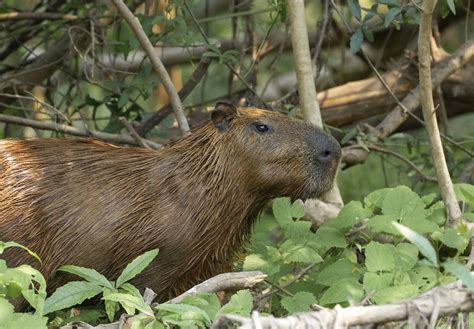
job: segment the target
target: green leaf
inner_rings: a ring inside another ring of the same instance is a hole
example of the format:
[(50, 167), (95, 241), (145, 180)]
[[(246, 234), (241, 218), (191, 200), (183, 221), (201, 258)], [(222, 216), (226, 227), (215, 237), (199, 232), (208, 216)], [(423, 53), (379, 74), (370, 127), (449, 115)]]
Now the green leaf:
[(314, 239), (316, 241), (318, 248), (325, 250), (333, 247), (338, 248), (346, 248), (347, 244), (344, 234), (340, 231), (334, 228), (323, 225), (316, 232)]
[(415, 266), (418, 261), (418, 249), (415, 245), (407, 243), (401, 243), (396, 246), (396, 247), (398, 251), (398, 255), (400, 260), (401, 261), (397, 262), (400, 268), (404, 270), (409, 270)]
[(122, 273), (117, 279), (115, 284), (117, 288), (121, 286), (124, 283), (130, 280), (144, 270), (158, 254), (159, 250), (154, 248), (153, 250), (148, 251), (134, 259), (131, 263), (128, 264)]
[(211, 320), (214, 320), (217, 313), (221, 309), (221, 304), (216, 294), (209, 293), (207, 294), (200, 293), (202, 294), (188, 296), (184, 298), (181, 304), (193, 305), (205, 311)]
[(311, 310), (310, 306), (316, 303), (316, 298), (312, 293), (306, 292), (297, 292), (294, 296), (290, 297), (283, 297), (281, 300), (281, 305), (287, 310), (289, 314), (300, 312), (310, 311)]
[(361, 10), (358, 0), (348, 0), (348, 3), (349, 9), (352, 15), (359, 21), (361, 20)]
[(89, 299), (97, 295), (102, 291), (102, 287), (92, 283), (84, 281), (73, 281), (75, 282), (70, 282), (58, 288), (50, 297), (46, 299), (44, 307), (44, 314), (48, 314), (52, 312), (70, 307), (83, 302), (84, 300)]
[(231, 297), (230, 301), (221, 308), (214, 318), (217, 318), (224, 314), (236, 314), (245, 316), (249, 316), (252, 309), (253, 303), (252, 295), (249, 290), (240, 290), (235, 294)]
[(22, 249), (26, 251), (27, 252), (41, 263), (41, 259), (40, 258), (36, 253), (32, 251), (28, 248), (22, 245), (12, 241), (8, 242), (4, 242), (0, 241), (0, 254), (2, 254), (6, 248), (17, 247)]
[(154, 316), (153, 310), (151, 309), (150, 305), (147, 305), (143, 299), (143, 297), (138, 297), (127, 294), (119, 293), (111, 293), (101, 299), (118, 302), (126, 309), (136, 309), (145, 314), (150, 316)]
[(464, 183), (460, 183), (458, 184), (454, 184), (454, 189), (458, 200), (466, 203), (470, 205), (470, 206), (474, 208), (474, 185)]
[(107, 278), (95, 270), (87, 268), (71, 265), (64, 265), (59, 268), (58, 271), (68, 272), (69, 273), (74, 274), (90, 282), (100, 286), (106, 287), (110, 289), (114, 289), (114, 287), (110, 281), (106, 279)]
[(363, 32), (361, 27), (360, 27), (356, 29), (355, 33), (351, 36), (350, 45), (350, 51), (353, 53), (357, 53), (360, 49), (364, 38), (363, 36)]
[(268, 275), (272, 275), (280, 271), (280, 265), (277, 263), (268, 261), (264, 256), (257, 254), (251, 254), (246, 256), (243, 266), (243, 271), (251, 271), (258, 270), (263, 272)]
[(331, 227), (340, 230), (344, 234), (350, 231), (351, 228), (357, 223), (363, 220), (371, 215), (371, 210), (363, 207), (361, 201), (351, 201), (344, 206), (339, 213), (337, 217), (329, 221), (320, 227)]
[(388, 27), (395, 18), (397, 16), (401, 13), (401, 8), (397, 7), (393, 7), (389, 9), (389, 10), (385, 15), (384, 26), (387, 27)]
[(378, 304), (382, 304), (396, 301), (409, 298), (417, 295), (419, 292), (418, 288), (414, 285), (406, 285), (404, 286), (390, 287), (376, 293), (372, 299)]
[(380, 291), (390, 286), (394, 276), (393, 273), (383, 273), (379, 274), (370, 272), (366, 272), (364, 275), (363, 284), (366, 295), (367, 294), (374, 292)]
[(120, 286), (120, 290), (122, 290), (125, 292), (137, 297), (141, 297), (142, 296), (138, 289), (136, 287), (129, 283), (125, 283)]
[(325, 267), (321, 270), (317, 276), (316, 282), (322, 285), (329, 286), (337, 284), (338, 281), (343, 280), (351, 279), (357, 281), (360, 275), (356, 272), (357, 268), (349, 261), (345, 259), (341, 259)]
[(392, 222), (396, 221), (397, 220), (397, 216), (393, 215), (376, 215), (369, 219), (367, 223), (367, 227), (372, 231), (376, 233), (386, 233), (394, 235), (399, 235), (399, 232), (392, 226)]
[(449, 8), (454, 15), (456, 15), (456, 10), (454, 0), (447, 0), (447, 5), (448, 3)]
[(337, 284), (333, 285), (326, 290), (321, 297), (320, 304), (325, 305), (334, 304), (351, 301), (355, 301), (358, 302), (363, 296), (363, 290), (361, 285), (358, 280), (354, 280), (350, 279), (350, 280), (339, 281)]
[(288, 239), (282, 246), (282, 258), (284, 263), (300, 262), (303, 263), (318, 263), (323, 261), (322, 257), (317, 253), (317, 251), (310, 247), (300, 244), (294, 244), (294, 242)]
[[(198, 307), (193, 305), (181, 304), (174, 304), (164, 303), (157, 306), (159, 310), (180, 314), (181, 318), (180, 321), (187, 320), (191, 320), (189, 319), (197, 320), (204, 323), (208, 325), (211, 323), (211, 319), (205, 311)], [(187, 315), (184, 318), (183, 315)]]
[(282, 226), (285, 235), (288, 239), (292, 239), (296, 240), (301, 239), (309, 232), (312, 224), (308, 221), (292, 221)]
[(281, 226), (283, 226), (293, 221), (292, 218), (291, 203), (289, 198), (278, 198), (273, 201), (272, 206), (273, 213), (276, 219)]
[(426, 219), (426, 212), (424, 203), (418, 195), (409, 188), (402, 185), (388, 191), (382, 204), (382, 212), (386, 215), (393, 215), (397, 217), (403, 225), (409, 226)]
[(438, 270), (430, 266), (417, 266), (408, 272), (410, 277), (410, 281), (417, 286), (420, 290), (424, 291), (429, 289), (437, 285), (438, 285), (438, 278), (441, 274)]
[(474, 290), (474, 277), (466, 267), (457, 262), (453, 260), (447, 260), (442, 264), (445, 269), (446, 269), (453, 274), (465, 284), (470, 290)]
[(42, 316), (25, 313), (14, 313), (13, 305), (12, 305), (5, 299), (0, 297), (0, 329), (23, 329), (27, 328), (42, 329), (47, 329), (47, 324), (48, 318)]
[(372, 272), (385, 271), (392, 271), (395, 267), (395, 260), (396, 250), (393, 245), (383, 244), (376, 242), (370, 242), (365, 249), (365, 254), (366, 258), (365, 263), (368, 271)]
[(381, 209), (386, 196), (393, 188), (384, 188), (372, 192), (365, 197), (364, 202), (365, 206), (369, 209), (373, 211), (377, 208)]
[(466, 248), (469, 243), (470, 238), (465, 236), (460, 233), (458, 229), (450, 228), (446, 228), (444, 234), (440, 237), (440, 241), (445, 245), (451, 248), (457, 249), (459, 252), (463, 252)]
[(429, 241), (424, 237), (415, 232), (407, 227), (397, 223), (392, 223), (402, 235), (408, 240), (417, 246), (421, 253), (436, 267), (438, 267), (438, 262), (437, 255), (435, 250)]

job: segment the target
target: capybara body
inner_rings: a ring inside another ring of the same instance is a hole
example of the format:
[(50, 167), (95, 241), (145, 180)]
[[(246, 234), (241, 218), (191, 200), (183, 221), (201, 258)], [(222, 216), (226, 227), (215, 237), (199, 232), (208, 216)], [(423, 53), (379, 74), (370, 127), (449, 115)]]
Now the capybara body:
[(160, 300), (169, 298), (214, 275), (229, 270), (233, 260), (248, 236), (254, 220), (266, 202), (274, 197), (289, 196), (294, 199), (316, 197), (328, 190), (332, 184), (340, 156), (340, 148), (335, 140), (310, 125), (274, 112), (245, 108), (237, 109), (227, 103), (218, 103), (212, 114), (212, 120), (195, 129), (192, 134), (157, 151), (135, 148), (117, 147), (96, 141), (50, 139), (0, 140), (0, 241), (17, 241), (38, 253), (42, 260), (41, 264), (22, 250), (10, 248), (3, 255), (10, 266), (28, 263), (39, 269), (46, 277), (50, 291), (64, 282), (64, 273), (53, 273), (60, 265), (71, 264), (96, 269), (110, 279), (115, 279), (130, 261), (147, 250), (159, 247), (160, 255), (132, 283), (141, 288), (147, 286), (157, 292)]

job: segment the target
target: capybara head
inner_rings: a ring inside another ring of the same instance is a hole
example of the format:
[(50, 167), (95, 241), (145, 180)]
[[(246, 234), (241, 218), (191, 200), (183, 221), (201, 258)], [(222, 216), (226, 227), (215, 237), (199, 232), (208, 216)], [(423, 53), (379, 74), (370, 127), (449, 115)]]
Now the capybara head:
[(212, 114), (212, 120), (220, 135), (220, 142), (227, 146), (225, 151), (236, 161), (240, 161), (238, 165), (244, 173), (245, 181), (264, 195), (271, 198), (285, 196), (289, 196), (293, 199), (305, 199), (319, 196), (328, 190), (332, 185), (341, 154), (340, 146), (335, 139), (309, 124), (288, 117), (279, 113), (256, 109), (237, 109), (233, 105), (221, 102), (217, 104)]
[(160, 248), (159, 256), (132, 282), (138, 287), (151, 287), (158, 295), (160, 300), (165, 300), (216, 274), (230, 270), (234, 257), (239, 253), (251, 230), (252, 224), (263, 207), (272, 197), (285, 196), (304, 199), (318, 196), (328, 190), (333, 182), (340, 156), (340, 148), (334, 139), (313, 126), (277, 113), (251, 108), (238, 108), (226, 103), (218, 103), (211, 115), (211, 120), (196, 128), (190, 135), (156, 151), (134, 148), (116, 147), (103, 143), (87, 140), (40, 139), (26, 140), (0, 140), (0, 240), (12, 240), (24, 244), (42, 257), (42, 263), (38, 265), (24, 251), (9, 249), (3, 254), (11, 266), (27, 263), (38, 266), (47, 279), (50, 290), (68, 280), (63, 273), (53, 274), (60, 265), (69, 264), (93, 268), (114, 280), (130, 261), (147, 250)]

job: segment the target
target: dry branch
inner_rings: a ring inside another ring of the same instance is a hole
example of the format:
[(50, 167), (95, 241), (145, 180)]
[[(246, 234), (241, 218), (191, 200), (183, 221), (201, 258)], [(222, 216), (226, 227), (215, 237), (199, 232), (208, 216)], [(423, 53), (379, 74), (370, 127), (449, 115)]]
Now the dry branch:
[[(125, 144), (139, 146), (136, 140), (132, 136), (121, 134), (114, 134), (90, 130), (85, 130), (70, 126), (51, 122), (42, 122), (35, 120), (13, 116), (0, 114), (0, 122), (22, 125), (42, 130), (55, 131), (75, 136), (96, 138), (107, 142), (119, 144)], [(157, 149), (162, 146), (160, 144), (147, 140), (146, 143), (153, 148)]]
[[(337, 306), (333, 309), (324, 309), (317, 312), (302, 313), (289, 316), (285, 318), (275, 318), (271, 316), (253, 316), (253, 320), (242, 316), (228, 315), (222, 317), (215, 322), (213, 328), (219, 328), (228, 322), (239, 323), (241, 328), (249, 329), (255, 328), (347, 328), (351, 326), (380, 324), (389, 322), (409, 320), (411, 318), (418, 316), (429, 320), (436, 311), (439, 317), (445, 316), (462, 312), (468, 312), (474, 310), (474, 295), (472, 291), (464, 288), (456, 288), (457, 284), (444, 287), (435, 288), (424, 294), (415, 298), (386, 305), (368, 306), (355, 306), (343, 308)], [(258, 318), (258, 323), (255, 322), (255, 318)]]
[(180, 303), (185, 297), (200, 293), (213, 293), (226, 290), (232, 290), (248, 288), (252, 287), (256, 284), (263, 281), (268, 276), (261, 271), (252, 271), (250, 272), (233, 272), (220, 274), (203, 282), (203, 283), (197, 285), (180, 295), (170, 301), (172, 303)]
[[(438, 63), (432, 71), (431, 84), (432, 82), (432, 88), (436, 88), (438, 86), (451, 74), (473, 59), (474, 55), (474, 40), (469, 40), (449, 57)], [(420, 88), (416, 87), (404, 98), (402, 102), (404, 109), (398, 105), (388, 116), (376, 127), (381, 137), (386, 137), (393, 133), (409, 116), (409, 112), (415, 111), (420, 106), (420, 98), (419, 96)]]
[(169, 75), (160, 59), (156, 54), (153, 46), (143, 30), (139, 21), (128, 8), (122, 0), (112, 0), (113, 3), (132, 29), (145, 52), (146, 52), (155, 72), (159, 77), (169, 96), (179, 126), (183, 134), (188, 134), (190, 130), (189, 125), (184, 114), (182, 104), (177, 92)]
[(0, 22), (19, 20), (73, 20), (77, 19), (77, 15), (57, 13), (45, 12), (11, 12), (9, 13), (4, 13), (0, 14)]

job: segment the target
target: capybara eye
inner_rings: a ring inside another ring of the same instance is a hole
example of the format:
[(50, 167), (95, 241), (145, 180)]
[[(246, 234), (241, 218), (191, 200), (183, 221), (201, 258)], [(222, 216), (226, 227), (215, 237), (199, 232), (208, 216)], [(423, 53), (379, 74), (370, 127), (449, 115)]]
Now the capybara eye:
[(260, 133), (264, 133), (269, 131), (270, 129), (270, 127), (268, 125), (259, 123), (255, 123), (254, 126), (255, 130)]

